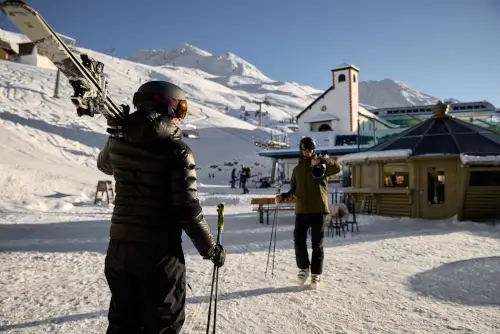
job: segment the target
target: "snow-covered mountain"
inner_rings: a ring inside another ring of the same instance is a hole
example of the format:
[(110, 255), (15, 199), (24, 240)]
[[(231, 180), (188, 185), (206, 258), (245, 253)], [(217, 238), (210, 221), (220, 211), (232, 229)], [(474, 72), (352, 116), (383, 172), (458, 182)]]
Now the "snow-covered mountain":
[[(305, 93), (312, 98), (319, 96), (323, 91), (294, 83), (274, 81), (267, 77), (255, 66), (234, 54), (229, 52), (217, 56), (189, 44), (182, 44), (173, 49), (167, 50), (141, 50), (127, 57), (128, 60), (152, 66), (180, 66), (198, 70), (214, 77), (206, 76), (210, 80), (215, 81), (233, 89), (241, 90), (254, 93), (285, 94), (299, 96)], [(422, 105), (436, 103), (438, 98), (411, 88), (401, 82), (389, 79), (360, 82), (360, 103), (369, 108), (390, 107), (412, 105)], [(301, 90), (300, 94), (297, 90)]]
[[(396, 107), (412, 105), (423, 105), (434, 104), (440, 99), (430, 95), (411, 88), (401, 82), (386, 78), (386, 79), (377, 81), (373, 80), (360, 82), (359, 89), (360, 103), (370, 106), (381, 108), (386, 107)], [(457, 100), (451, 99), (453, 102), (460, 102)]]
[(170, 50), (142, 50), (126, 58), (128, 60), (154, 66), (161, 66), (166, 65), (179, 66), (199, 69), (207, 73), (218, 76), (240, 76), (254, 78), (264, 82), (272, 81), (267, 77), (258, 69), (253, 65), (247, 62), (233, 53), (229, 52), (219, 55), (215, 55), (188, 44), (182, 44)]

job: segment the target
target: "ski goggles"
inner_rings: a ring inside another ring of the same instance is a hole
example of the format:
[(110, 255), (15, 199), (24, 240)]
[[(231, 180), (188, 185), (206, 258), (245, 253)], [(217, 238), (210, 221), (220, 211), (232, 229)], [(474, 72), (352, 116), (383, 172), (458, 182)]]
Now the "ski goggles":
[(314, 142), (305, 142), (307, 143), (302, 143), (300, 149), (303, 151), (314, 151), (316, 148), (316, 144), (315, 146)]
[(165, 95), (154, 95), (153, 97), (155, 101), (160, 102), (167, 105), (167, 106), (172, 107), (176, 117), (180, 119), (184, 119), (187, 115), (188, 109), (188, 105), (186, 100), (177, 100)]

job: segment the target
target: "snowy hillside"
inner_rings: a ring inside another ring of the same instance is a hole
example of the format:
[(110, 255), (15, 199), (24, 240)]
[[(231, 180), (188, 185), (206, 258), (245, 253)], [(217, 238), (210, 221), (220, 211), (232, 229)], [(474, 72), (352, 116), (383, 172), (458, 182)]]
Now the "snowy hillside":
[[(97, 180), (109, 178), (96, 170), (95, 160), (107, 137), (104, 117), (78, 118), (69, 98), (71, 91), (67, 80), (63, 76), (58, 99), (53, 97), (56, 71), (10, 62), (0, 61), (0, 211), (13, 212), (21, 209), (25, 210), (60, 211), (73, 210), (75, 206), (91, 201)], [(225, 114), (223, 106), (239, 107), (244, 99), (251, 100), (250, 96), (242, 92), (237, 92), (198, 75), (196, 71), (185, 68), (156, 68), (85, 50), (105, 63), (105, 72), (110, 80), (110, 93), (120, 102), (130, 103), (133, 94), (140, 84), (150, 80), (167, 80), (178, 84), (185, 89), (189, 97), (189, 115), (186, 121), (200, 133), (201, 140), (186, 139), (195, 153), (199, 170), (199, 177), (202, 183), (209, 180), (208, 175), (215, 174), (215, 179), (209, 179), (217, 184), (227, 185), (233, 165), (239, 169), (240, 164), (250, 165), (253, 175), (270, 175), (269, 160), (256, 156), (252, 137), (266, 135), (269, 129), (258, 128), (244, 121)], [(53, 197), (54, 193), (67, 195)]]

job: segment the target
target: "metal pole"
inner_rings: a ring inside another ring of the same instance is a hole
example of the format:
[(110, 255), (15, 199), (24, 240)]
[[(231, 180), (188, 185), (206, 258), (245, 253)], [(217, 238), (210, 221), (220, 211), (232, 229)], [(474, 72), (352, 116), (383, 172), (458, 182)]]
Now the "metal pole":
[(60, 76), (60, 71), (58, 68), (56, 75), (56, 79), (54, 91), (54, 98), (59, 98), (58, 92), (59, 93)]
[(260, 127), (262, 124), (262, 102), (257, 103), (259, 104), (259, 115), (258, 126)]
[(359, 153), (360, 149), (360, 122), (358, 117), (357, 124), (357, 150)]
[(374, 145), (378, 144), (377, 143), (376, 130), (377, 130), (376, 128), (376, 124), (374, 119), (372, 120), (373, 132), (373, 137)]

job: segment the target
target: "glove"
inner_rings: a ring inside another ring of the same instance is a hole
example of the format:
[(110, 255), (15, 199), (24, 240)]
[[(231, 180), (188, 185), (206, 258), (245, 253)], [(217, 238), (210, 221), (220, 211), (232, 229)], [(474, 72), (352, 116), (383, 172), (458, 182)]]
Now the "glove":
[[(112, 137), (119, 138), (123, 137), (123, 124), (124, 120), (116, 118), (111, 118), (111, 117), (107, 119), (107, 128), (106, 130)], [(130, 111), (130, 107), (127, 105), (122, 104), (124, 105), (121, 105), (123, 113), (126, 117), (129, 115)]]
[(205, 259), (209, 259), (213, 262), (215, 266), (219, 268), (223, 266), (225, 262), (226, 254), (226, 252), (223, 246), (219, 244), (217, 244), (210, 250), (209, 255), (202, 257)]

